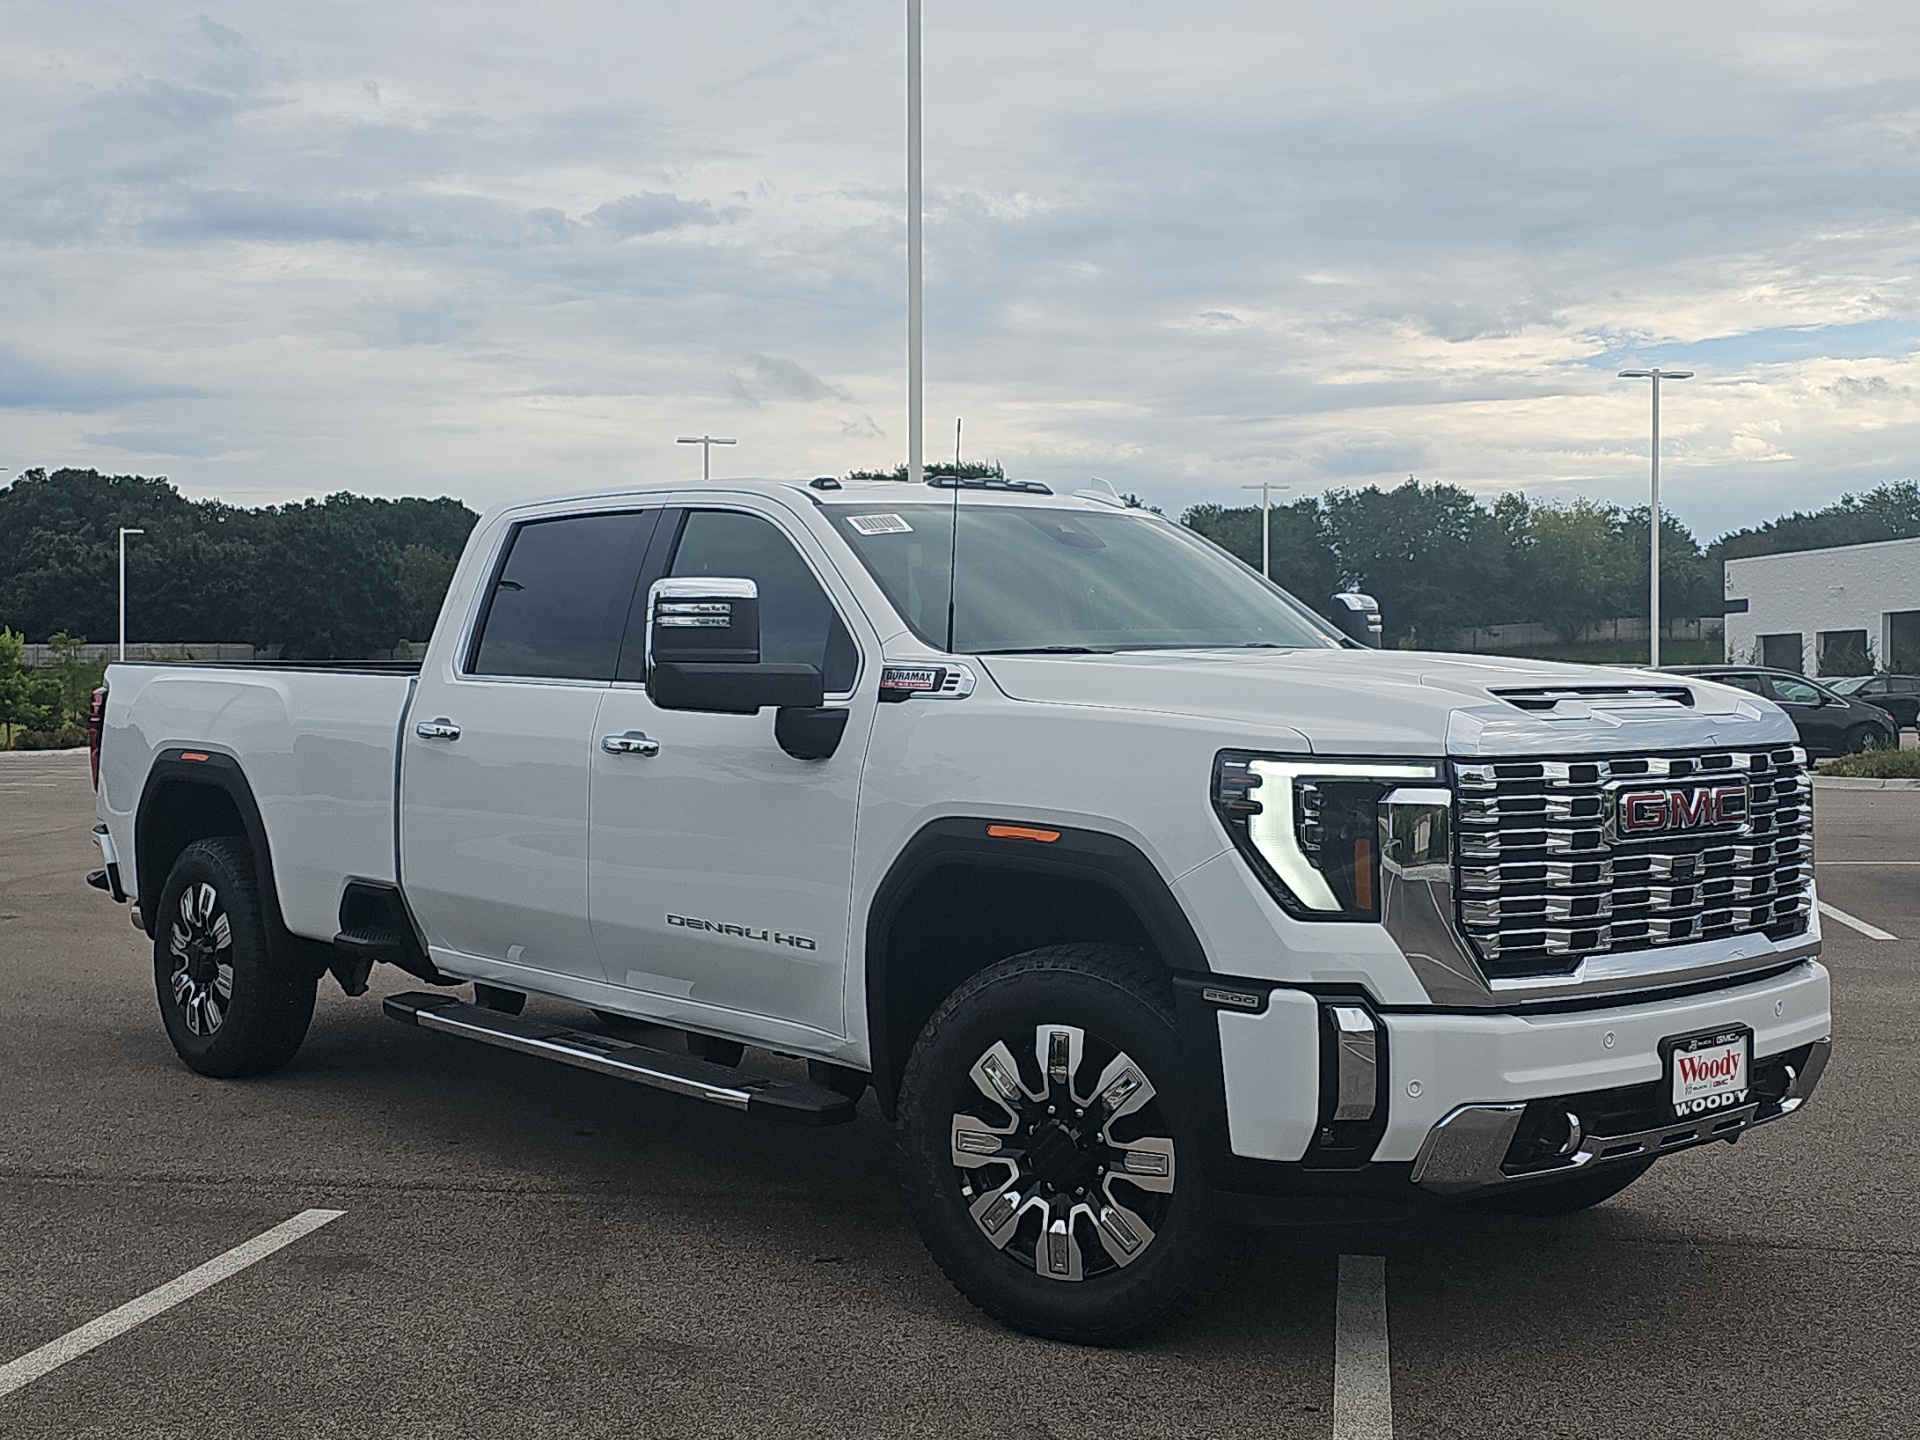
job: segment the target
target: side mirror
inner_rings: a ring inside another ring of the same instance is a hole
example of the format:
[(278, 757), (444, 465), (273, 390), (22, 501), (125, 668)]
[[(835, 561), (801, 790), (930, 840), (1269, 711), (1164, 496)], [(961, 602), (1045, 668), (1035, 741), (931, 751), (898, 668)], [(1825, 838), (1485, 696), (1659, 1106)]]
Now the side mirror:
[(828, 759), (835, 753), (847, 721), (846, 709), (825, 707), (823, 674), (816, 665), (763, 663), (760, 658), (759, 602), (756, 582), (742, 578), (679, 578), (657, 581), (649, 591), (647, 611), (647, 691), (654, 704), (662, 709), (725, 714), (754, 714), (768, 706), (778, 707), (773, 732), (783, 751), (799, 760)]
[(816, 665), (761, 664), (757, 586), (751, 579), (680, 578), (657, 581), (650, 589), (647, 612), (648, 696), (662, 709), (750, 715), (767, 706), (819, 707), (823, 697), (823, 676)]
[(1360, 644), (1373, 648), (1380, 648), (1382, 644), (1382, 623), (1378, 604), (1373, 597), (1356, 592), (1342, 592), (1332, 597), (1333, 622), (1346, 635)]

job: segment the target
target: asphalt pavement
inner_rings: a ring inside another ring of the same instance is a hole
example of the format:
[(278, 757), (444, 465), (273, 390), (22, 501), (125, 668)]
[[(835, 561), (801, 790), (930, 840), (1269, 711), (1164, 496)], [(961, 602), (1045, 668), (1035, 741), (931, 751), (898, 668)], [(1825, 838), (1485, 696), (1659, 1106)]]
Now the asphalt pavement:
[(1817, 1099), (1799, 1116), (1726, 1146), (1672, 1156), (1606, 1206), (1557, 1221), (1423, 1211), (1390, 1223), (1305, 1225), (1240, 1239), (1223, 1290), (1205, 1311), (1147, 1344), (1114, 1352), (1066, 1348), (1004, 1332), (960, 1301), (918, 1245), (896, 1183), (889, 1129), (866, 1101), (858, 1123), (821, 1132), (790, 1129), (386, 1021), (376, 994), (414, 986), (387, 972), (357, 1001), (326, 981), (306, 1048), (281, 1075), (245, 1082), (206, 1081), (178, 1064), (157, 1021), (149, 948), (120, 907), (81, 883), (95, 859), (85, 755), (0, 755), (0, 1368), (307, 1209), (339, 1209), (340, 1218), (0, 1399), (0, 1436), (24, 1437), (941, 1437), (1332, 1436), (1339, 1257), (1384, 1256), (1396, 1437), (1910, 1436), (1920, 1429), (1920, 1257), (1916, 1243), (1920, 1142), (1920, 791), (1817, 792), (1821, 898), (1898, 939), (1880, 942), (1828, 919), (1837, 1051)]

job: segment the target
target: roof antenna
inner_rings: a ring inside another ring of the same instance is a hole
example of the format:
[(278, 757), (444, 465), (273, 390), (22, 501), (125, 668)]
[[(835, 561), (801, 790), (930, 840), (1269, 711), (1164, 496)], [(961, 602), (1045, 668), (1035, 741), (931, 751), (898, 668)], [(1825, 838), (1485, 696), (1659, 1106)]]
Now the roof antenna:
[(950, 654), (954, 652), (955, 638), (955, 598), (957, 579), (957, 550), (958, 516), (961, 481), (959, 470), (960, 454), (961, 419), (956, 417), (956, 447), (955, 471), (953, 479), (953, 502), (951, 515), (949, 585), (949, 600), (947, 611), (946, 651)]

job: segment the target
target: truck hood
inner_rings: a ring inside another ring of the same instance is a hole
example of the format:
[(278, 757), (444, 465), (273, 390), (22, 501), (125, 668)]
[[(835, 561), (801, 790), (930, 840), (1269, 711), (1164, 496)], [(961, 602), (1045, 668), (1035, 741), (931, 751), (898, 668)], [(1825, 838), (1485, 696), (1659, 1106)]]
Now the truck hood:
[(978, 662), (1012, 700), (1200, 717), (1275, 739), (1294, 730), (1315, 753), (1482, 756), (1588, 754), (1794, 743), (1796, 730), (1781, 708), (1752, 694), (1701, 679), (1637, 670), (1456, 654), (1341, 649), (1269, 651), (1129, 652), (1100, 655), (987, 656)]

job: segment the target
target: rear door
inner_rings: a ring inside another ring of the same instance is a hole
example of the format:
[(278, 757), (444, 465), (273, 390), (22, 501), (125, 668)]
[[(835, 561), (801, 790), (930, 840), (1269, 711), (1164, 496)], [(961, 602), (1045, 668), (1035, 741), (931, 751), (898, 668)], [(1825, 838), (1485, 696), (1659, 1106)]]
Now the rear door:
[(513, 982), (522, 971), (602, 980), (587, 911), (588, 790), (596, 713), (615, 671), (639, 565), (659, 511), (633, 509), (532, 519), (514, 526), (480, 600), (477, 623), (466, 643), (422, 675), (402, 741), (401, 846), (405, 891), (435, 955), (454, 972)]
[(630, 623), (621, 674), (603, 701), (598, 729), (604, 741), (653, 742), (657, 749), (597, 748), (592, 758), (591, 901), (595, 936), (611, 982), (635, 991), (635, 1011), (745, 1038), (795, 1041), (790, 1025), (835, 1038), (846, 1034), (843, 995), (848, 946), (853, 839), (862, 764), (878, 688), (857, 682), (878, 658), (864, 660), (848, 621), (858, 619), (814, 539), (774, 507), (743, 501), (685, 510), (663, 520), (649, 569), (669, 575), (749, 578), (759, 585), (763, 661), (818, 664), (825, 675), (828, 702), (852, 710), (838, 750), (829, 760), (799, 760), (787, 755), (773, 738), (774, 711), (747, 716), (664, 711), (653, 706), (644, 689), (643, 622)]
[(1845, 706), (1824, 704), (1820, 690), (1806, 681), (1782, 675), (1767, 675), (1768, 695), (1794, 720), (1803, 744), (1817, 750), (1835, 750), (1842, 747), (1841, 722), (1847, 712)]

